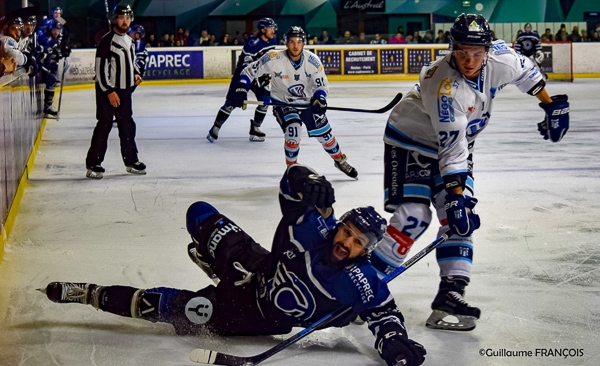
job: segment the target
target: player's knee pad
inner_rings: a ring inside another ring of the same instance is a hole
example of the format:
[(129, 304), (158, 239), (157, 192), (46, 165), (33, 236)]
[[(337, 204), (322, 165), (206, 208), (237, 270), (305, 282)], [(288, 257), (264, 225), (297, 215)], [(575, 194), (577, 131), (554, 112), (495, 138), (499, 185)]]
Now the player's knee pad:
[(432, 218), (432, 213), (428, 206), (421, 203), (405, 202), (397, 207), (389, 221), (388, 227), (381, 243), (376, 247), (371, 256), (371, 261), (376, 269), (382, 274), (387, 274), (402, 264), (409, 251), (414, 243), (429, 226)]
[(188, 233), (196, 240), (198, 240), (198, 236), (202, 227), (202, 223), (206, 221), (209, 217), (220, 212), (210, 204), (203, 201), (199, 201), (191, 204), (187, 211), (186, 215), (186, 224)]
[(228, 115), (236, 108), (234, 106), (230, 105), (228, 101), (226, 101), (220, 109), (220, 111), (221, 111)]

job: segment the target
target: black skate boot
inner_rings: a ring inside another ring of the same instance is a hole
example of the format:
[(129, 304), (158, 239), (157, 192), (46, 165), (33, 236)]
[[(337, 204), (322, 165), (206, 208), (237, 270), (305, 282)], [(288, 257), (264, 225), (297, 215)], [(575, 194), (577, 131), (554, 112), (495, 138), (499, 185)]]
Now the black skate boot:
[(220, 280), (210, 265), (210, 264), (203, 260), (202, 256), (196, 251), (195, 243), (189, 243), (188, 246), (188, 254), (191, 260), (206, 273), (206, 274), (217, 286)]
[(145, 175), (146, 173), (146, 165), (143, 163), (138, 161), (133, 164), (129, 165), (126, 166), (126, 170), (128, 173), (140, 175)]
[(101, 165), (96, 165), (92, 166), (87, 166), (87, 170), (86, 175), (87, 178), (100, 179), (104, 178), (103, 177), (103, 172), (104, 174), (105, 170)]
[(92, 305), (94, 308), (99, 309), (99, 304), (100, 294), (104, 286), (99, 286), (95, 284), (85, 283), (55, 282), (51, 282), (44, 288), (38, 290), (46, 295), (49, 300), (56, 303), (78, 303), (86, 305)]
[(338, 161), (334, 161), (334, 163), (335, 167), (344, 173), (348, 176), (352, 178), (357, 179), (358, 173), (356, 169), (349, 164), (347, 162), (347, 158), (345, 154), (343, 154), (341, 159)]
[[(463, 298), (465, 292), (465, 288), (469, 282), (468, 277), (458, 276), (450, 276), (446, 277), (442, 277), (440, 284), (438, 293), (432, 304), (432, 313), (426, 321), (427, 328), (457, 331), (471, 331), (476, 327), (475, 320), (480, 318), (481, 312), (479, 308), (470, 306)], [(450, 321), (445, 317), (453, 317), (457, 320)]]
[(257, 142), (261, 142), (265, 141), (265, 136), (267, 135), (258, 128), (260, 127), (255, 124), (254, 120), (250, 119), (251, 122), (249, 134), (249, 141)]

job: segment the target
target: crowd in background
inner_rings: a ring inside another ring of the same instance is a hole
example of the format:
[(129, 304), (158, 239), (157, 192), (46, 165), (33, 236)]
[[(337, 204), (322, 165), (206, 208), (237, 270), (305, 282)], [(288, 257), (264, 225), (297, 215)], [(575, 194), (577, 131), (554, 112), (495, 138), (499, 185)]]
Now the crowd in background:
[[(578, 26), (573, 26), (571, 32), (568, 32), (565, 24), (563, 23), (560, 28), (554, 35), (549, 27), (545, 29), (544, 33), (540, 33), (535, 30), (534, 29), (534, 33), (536, 33), (541, 37), (541, 41), (544, 42), (569, 41), (572, 42), (600, 42), (600, 38), (598, 29), (591, 31), (588, 35), (588, 31), (584, 29), (580, 32)], [(522, 30), (518, 30), (515, 38), (516, 40), (523, 31)]]

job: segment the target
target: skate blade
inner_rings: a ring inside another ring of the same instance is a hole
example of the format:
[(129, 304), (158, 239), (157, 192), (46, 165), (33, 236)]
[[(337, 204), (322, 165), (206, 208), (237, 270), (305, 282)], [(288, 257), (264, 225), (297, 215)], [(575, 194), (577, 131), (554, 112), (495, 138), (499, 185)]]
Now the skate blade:
[(87, 170), (86, 175), (87, 178), (96, 179), (102, 179), (103, 177), (103, 173), (99, 172), (94, 172), (90, 170)]
[(133, 168), (127, 167), (126, 170), (128, 173), (136, 175), (145, 175), (147, 174), (145, 170), (138, 170)]
[(457, 315), (438, 310), (433, 310), (432, 314), (429, 317), (426, 322), (426, 327), (433, 329), (456, 331), (469, 331), (474, 330), (476, 326), (475, 322), (477, 318), (470, 316)]
[(265, 140), (265, 138), (263, 137), (252, 135), (249, 136), (249, 141), (254, 142), (264, 142)]

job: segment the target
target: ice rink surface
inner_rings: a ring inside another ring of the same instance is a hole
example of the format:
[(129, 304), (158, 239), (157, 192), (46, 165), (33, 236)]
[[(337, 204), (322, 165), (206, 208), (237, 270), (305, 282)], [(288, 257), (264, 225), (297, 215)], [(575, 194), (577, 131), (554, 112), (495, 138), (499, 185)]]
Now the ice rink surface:
[[(34, 290), (54, 280), (128, 285), (138, 287), (167, 286), (197, 290), (211, 281), (187, 258), (186, 247), (190, 240), (185, 228), (185, 211), (196, 200), (210, 201), (268, 249), (280, 215), (277, 201), (278, 181), (285, 168), (282, 134), (270, 111), (263, 126), (268, 138), (264, 143), (248, 142), (248, 128), (253, 109), (235, 110), (221, 130), (219, 140), (212, 145), (204, 139), (224, 98), (227, 84), (200, 84), (176, 86), (141, 86), (133, 97), (140, 160), (148, 165), (146, 177), (127, 174), (120, 157), (116, 130), (111, 133), (103, 180), (86, 180), (84, 161), (95, 122), (94, 90), (64, 93), (61, 120), (48, 120), (0, 271), (0, 366), (32, 365), (191, 365), (187, 354), (197, 346), (249, 357), (268, 349), (287, 337), (221, 338), (178, 337), (169, 325), (119, 317), (77, 304), (56, 305)], [(474, 161), (477, 207), (483, 226), (475, 233), (474, 270), (465, 300), (482, 309), (482, 316), (473, 332), (455, 333), (427, 329), (424, 324), (438, 285), (438, 269), (434, 252), (389, 284), (405, 318), (410, 337), (422, 343), (427, 349), (426, 365), (600, 365), (600, 134), (597, 79), (578, 79), (573, 83), (550, 83), (547, 88), (550, 94), (568, 93), (571, 104), (571, 128), (561, 143), (554, 144), (542, 139), (535, 126), (544, 116), (535, 99), (510, 86), (498, 93), (489, 127), (476, 140)], [(355, 206), (373, 205), (383, 213), (382, 137), (387, 115), (329, 111), (328, 117), (341, 147), (360, 174), (357, 182), (338, 172), (318, 142), (304, 133), (298, 161), (313, 167), (331, 180), (336, 190), (338, 215)], [(268, 360), (263, 365), (384, 365), (373, 347), (374, 339), (366, 326), (351, 325), (345, 328), (320, 330)], [(397, 92), (407, 93), (415, 82), (337, 83), (331, 85), (329, 105), (373, 109), (386, 105)], [(434, 239), (437, 230), (433, 226), (413, 248), (413, 254)]]

